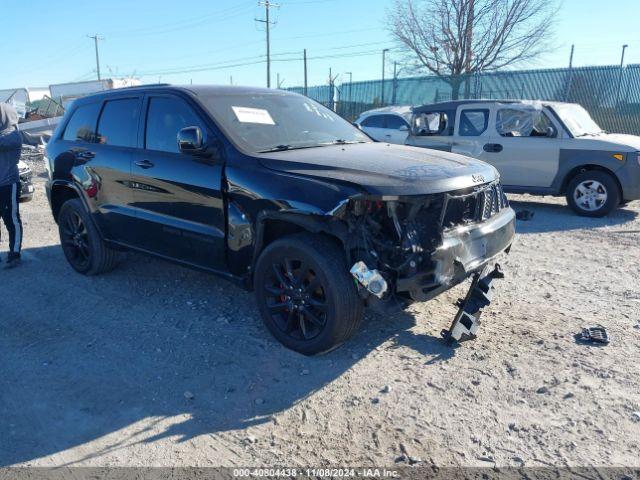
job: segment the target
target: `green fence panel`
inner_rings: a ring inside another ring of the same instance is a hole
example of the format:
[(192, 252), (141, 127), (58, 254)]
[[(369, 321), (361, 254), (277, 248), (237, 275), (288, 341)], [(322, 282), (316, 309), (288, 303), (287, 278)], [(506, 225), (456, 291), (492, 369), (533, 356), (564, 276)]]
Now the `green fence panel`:
[[(308, 96), (336, 111), (350, 121), (364, 111), (386, 105), (420, 105), (450, 100), (454, 98), (519, 99), (576, 102), (585, 107), (602, 128), (608, 131), (640, 135), (640, 64), (632, 64), (621, 68), (617, 66), (596, 66), (555, 69), (544, 69), (482, 73), (443, 78), (432, 76), (414, 77), (345, 83), (334, 87), (328, 85), (309, 87), (307, 91)], [(296, 87), (289, 90), (304, 94), (304, 88)]]

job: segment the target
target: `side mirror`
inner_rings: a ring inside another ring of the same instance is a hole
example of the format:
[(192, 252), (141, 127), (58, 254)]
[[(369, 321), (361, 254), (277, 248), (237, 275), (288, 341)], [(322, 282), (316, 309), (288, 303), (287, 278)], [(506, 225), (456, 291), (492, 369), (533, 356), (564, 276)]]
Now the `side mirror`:
[(204, 152), (204, 144), (202, 131), (199, 127), (193, 126), (181, 129), (178, 133), (177, 138), (178, 145), (180, 152), (187, 154), (196, 154)]
[(556, 127), (550, 126), (547, 128), (546, 135), (546, 136), (550, 138), (554, 138), (557, 136), (557, 132), (555, 128)]
[(409, 127), (406, 125), (401, 125), (398, 129), (398, 130), (403, 132), (407, 132), (409, 131)]

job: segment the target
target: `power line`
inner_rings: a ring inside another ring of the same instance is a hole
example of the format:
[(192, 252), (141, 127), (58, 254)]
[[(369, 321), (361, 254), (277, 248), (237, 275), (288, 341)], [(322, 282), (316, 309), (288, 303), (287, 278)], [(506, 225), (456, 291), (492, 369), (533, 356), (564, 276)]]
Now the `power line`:
[(203, 25), (208, 25), (231, 19), (245, 14), (252, 9), (253, 2), (245, 2), (235, 6), (195, 17), (190, 17), (185, 19), (150, 27), (144, 27), (139, 29), (116, 32), (109, 34), (110, 37), (121, 37), (142, 36), (163, 34), (197, 27)]
[(196, 68), (186, 69), (178, 71), (169, 71), (147, 72), (143, 72), (138, 74), (139, 77), (163, 75), (171, 75), (187, 73), (193, 73), (207, 71), (221, 70), (251, 65), (256, 65), (267, 62), (264, 60), (260, 60), (258, 61), (248, 62), (232, 64), (228, 64), (217, 66), (202, 67)]
[[(170, 69), (146, 71), (140, 72), (138, 75), (142, 77), (147, 76), (167, 75), (219, 70), (244, 66), (266, 63), (266, 56), (263, 55), (255, 57), (248, 57), (230, 60), (222, 62), (195, 65)], [(380, 51), (378, 49), (356, 52), (351, 52), (344, 54), (322, 55), (307, 57), (308, 60), (313, 60), (337, 58), (350, 58), (366, 56), (379, 55)], [(303, 61), (305, 57), (292, 57), (286, 58), (271, 59), (271, 62), (284, 62)], [(245, 62), (241, 60), (254, 60)]]
[(214, 69), (218, 67), (224, 67), (228, 64), (240, 63), (253, 60), (257, 63), (261, 63), (265, 62), (265, 55), (260, 55), (258, 56), (244, 57), (215, 62), (177, 67), (162, 69), (150, 69), (141, 71), (141, 75), (150, 75), (165, 74), (180, 73), (194, 71), (204, 71), (209, 68)]

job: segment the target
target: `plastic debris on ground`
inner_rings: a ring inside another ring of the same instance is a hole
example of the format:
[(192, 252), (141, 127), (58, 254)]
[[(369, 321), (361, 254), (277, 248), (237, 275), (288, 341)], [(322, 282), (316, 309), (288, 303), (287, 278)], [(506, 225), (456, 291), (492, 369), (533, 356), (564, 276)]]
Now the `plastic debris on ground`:
[(605, 344), (609, 344), (610, 340), (609, 336), (604, 326), (598, 324), (593, 326), (583, 327), (580, 339), (586, 342), (591, 342)]
[(525, 221), (529, 221), (533, 219), (535, 213), (531, 211), (527, 210), (523, 210), (516, 212), (516, 219), (518, 220)]

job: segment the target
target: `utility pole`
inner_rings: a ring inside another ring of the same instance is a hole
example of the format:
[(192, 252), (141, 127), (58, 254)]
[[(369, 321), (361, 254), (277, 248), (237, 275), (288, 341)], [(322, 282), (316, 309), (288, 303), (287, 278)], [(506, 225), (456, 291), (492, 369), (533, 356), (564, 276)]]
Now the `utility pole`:
[(305, 48), (303, 53), (304, 63), (304, 95), (307, 96), (308, 90), (308, 85), (307, 64), (307, 51)]
[(392, 104), (395, 105), (396, 104), (397, 94), (397, 61), (394, 61), (393, 82), (393, 83)]
[(265, 20), (256, 19), (256, 21), (265, 24), (266, 36), (266, 47), (267, 79), (267, 88), (271, 88), (271, 75), (270, 52), (270, 27), (272, 24), (270, 21), (270, 8), (279, 8), (281, 5), (273, 3), (269, 0), (260, 0), (259, 5), (265, 7)]
[(619, 77), (615, 104), (617, 108), (619, 100), (622, 81), (623, 71), (625, 52), (629, 45), (625, 44), (622, 47), (622, 51), (620, 65)]
[(569, 69), (572, 69), (572, 66), (574, 54), (575, 45), (573, 43), (571, 46), (569, 64)]
[(101, 81), (100, 65), (99, 58), (99, 54), (98, 41), (100, 40), (104, 40), (104, 38), (100, 37), (97, 34), (92, 36), (91, 35), (87, 35), (87, 37), (93, 39), (94, 41), (95, 49), (96, 63), (97, 79)]
[(345, 72), (346, 75), (349, 75), (349, 93), (348, 97), (349, 107), (350, 117), (353, 112), (352, 95), (352, 84), (353, 72)]
[(330, 104), (329, 108), (335, 112), (336, 111), (335, 90), (335, 80), (338, 78), (339, 74), (338, 74), (334, 77), (332, 74), (332, 69), (330, 66), (329, 71), (329, 83), (330, 89), (329, 87), (330, 95), (329, 104)]
[(568, 70), (569, 68), (568, 77), (568, 78), (565, 89), (564, 101), (566, 102), (568, 99), (571, 84), (572, 80), (572, 68), (574, 53), (575, 45), (573, 44), (572, 43), (571, 47), (569, 63)]
[(382, 71), (381, 92), (381, 105), (384, 106), (385, 74), (385, 65), (386, 53), (390, 50), (387, 48), (382, 50)]
[(465, 30), (465, 48), (464, 55), (465, 59), (464, 66), (464, 71), (461, 73), (464, 74), (465, 90), (465, 98), (470, 98), (470, 78), (469, 74), (472, 67), (473, 47), (472, 49), (473, 37), (473, 30), (475, 19), (475, 0), (469, 0), (467, 16), (467, 22)]

